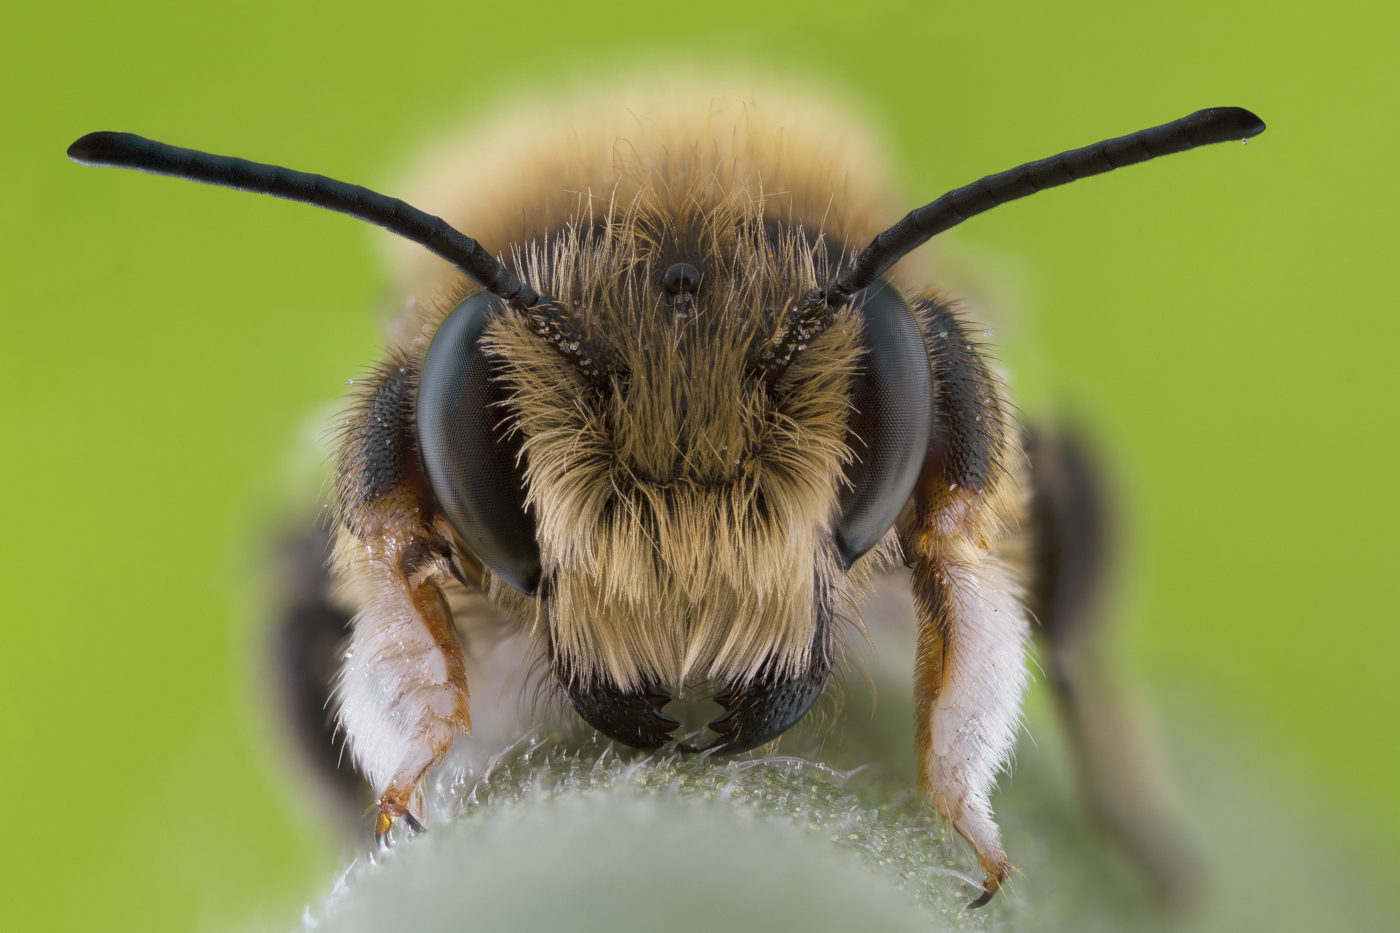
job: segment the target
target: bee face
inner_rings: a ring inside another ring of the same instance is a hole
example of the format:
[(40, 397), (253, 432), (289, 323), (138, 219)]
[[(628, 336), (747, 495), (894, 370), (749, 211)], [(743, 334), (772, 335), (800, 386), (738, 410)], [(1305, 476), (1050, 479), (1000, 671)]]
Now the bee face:
[[(767, 221), (749, 197), (731, 195), (706, 204), (698, 191), (664, 196), (645, 188), (625, 210), (590, 227), (581, 222), (538, 247), (525, 261), (554, 302), (551, 319), (503, 308), (488, 316), (491, 296), (470, 295), (450, 312), (430, 347), (419, 396), (419, 438), (439, 501), (456, 500), (481, 456), (474, 443), (490, 444), (507, 479), (455, 520), (474, 552), (499, 555), (495, 569), (518, 590), (538, 591), (554, 669), (575, 707), (607, 734), (642, 747), (658, 747), (678, 725), (659, 711), (665, 700), (697, 681), (712, 682), (733, 705), (760, 682), (782, 696), (783, 715), (756, 709), (762, 727), (730, 716), (726, 747), (764, 742), (798, 719), (816, 697), (830, 665), (831, 621), (845, 600), (848, 567), (888, 532), (923, 459), (929, 393), (922, 355), (906, 361), (917, 373), (886, 372), (913, 404), (898, 403), (908, 430), (895, 432), (852, 417), (853, 387), (869, 385), (863, 304), (844, 309), (776, 376), (763, 363), (786, 327), (788, 311), (830, 274), (828, 246), (802, 229)], [(458, 373), (468, 332), (480, 343), (474, 365), (488, 373), (496, 428), (465, 447), (442, 442), (483, 399), (453, 400), (437, 390), (440, 372)], [(913, 328), (909, 310), (890, 288), (882, 303)], [(876, 446), (895, 469), (861, 469)], [(841, 522), (843, 493), (853, 525)], [(513, 494), (508, 516), (495, 506)]]
[(1012, 559), (1032, 479), (1004, 391), (962, 318), (930, 287), (892, 282), (893, 264), (935, 234), (999, 203), (1126, 164), (1263, 131), (1254, 115), (1223, 107), (983, 178), (890, 222), (884, 181), (847, 147), (852, 119), (809, 121), (747, 105), (722, 111), (709, 93), (679, 105), (660, 96), (537, 133), (532, 145), (512, 126), (485, 148), (516, 157), (457, 169), (477, 194), (448, 203), (450, 216), (492, 217), (479, 242), (408, 204), (329, 179), (102, 132), (77, 141), (70, 156), (300, 199), (382, 225), (451, 261), (455, 278), (429, 283), (347, 417), (337, 465), (336, 569), (357, 613), (337, 688), (339, 719), (356, 762), (380, 794), (376, 833), (382, 841), (397, 820), (419, 825), (413, 811), (426, 773), (470, 727), (464, 655), (449, 594), (465, 585), (535, 632), (573, 708), (605, 734), (644, 749), (667, 744), (678, 724), (661, 710), (674, 692), (703, 680), (727, 712), (709, 725), (717, 751), (735, 752), (770, 741), (802, 716), (823, 688), (835, 650), (834, 619), (873, 567), (901, 555), (910, 569), (919, 629), (914, 662), (920, 778), (939, 814), (973, 845), (985, 873), (981, 905), (1010, 871), (987, 796), (1014, 743), (1030, 626)]

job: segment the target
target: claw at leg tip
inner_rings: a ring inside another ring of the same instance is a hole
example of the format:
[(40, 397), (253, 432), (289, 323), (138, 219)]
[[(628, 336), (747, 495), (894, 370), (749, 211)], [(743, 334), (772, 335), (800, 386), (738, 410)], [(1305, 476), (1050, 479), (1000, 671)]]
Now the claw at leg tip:
[(410, 809), (386, 793), (379, 801), (374, 833), (376, 842), (382, 847), (388, 847), (390, 843), (390, 832), (396, 820), (402, 819), (413, 833), (425, 832), (425, 825), (416, 818)]
[(999, 884), (994, 880), (989, 878), (984, 882), (982, 894), (965, 905), (965, 909), (970, 910), (978, 909), (988, 904), (999, 889)]
[(381, 847), (387, 848), (389, 844), (389, 833), (392, 827), (394, 819), (391, 813), (381, 808), (376, 819), (374, 833), (376, 843)]
[(995, 872), (989, 869), (986, 872), (982, 887), (982, 893), (972, 901), (965, 905), (965, 909), (972, 910), (985, 907), (999, 891), (1010, 869), (1009, 863), (1004, 867), (999, 867)]

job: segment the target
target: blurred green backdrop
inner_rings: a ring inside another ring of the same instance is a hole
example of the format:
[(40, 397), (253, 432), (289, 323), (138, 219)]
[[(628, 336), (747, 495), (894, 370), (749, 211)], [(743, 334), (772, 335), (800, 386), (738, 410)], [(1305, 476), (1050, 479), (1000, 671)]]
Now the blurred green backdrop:
[(660, 4), (405, 3), (79, 4), (12, 9), (0, 47), (7, 103), (3, 166), (5, 449), (0, 542), (4, 796), (12, 816), (0, 879), (12, 929), (201, 929), (294, 924), (300, 904), (319, 896), (339, 854), (316, 830), (266, 721), (254, 619), (268, 585), (257, 555), (262, 532), (290, 508), (286, 490), (316, 491), (318, 417), (376, 353), (375, 311), (387, 301), (374, 230), (320, 211), (245, 195), (76, 167), (62, 156), (67, 143), (90, 129), (118, 129), (384, 185), (422, 143), (470, 118), (521, 83), (540, 89), (671, 59), (808, 74), (869, 104), (911, 186), (923, 199), (1009, 165), (1222, 103), (1255, 108), (1271, 128), (1245, 150), (1217, 147), (1067, 188), (990, 214), (942, 238), (943, 281), (986, 307), (1024, 409), (1071, 408), (1101, 436), (1119, 468), (1133, 530), (1124, 575), (1128, 663), (1141, 679), (1200, 710), (1280, 770), (1257, 776), (1314, 789), (1315, 817), (1393, 869), (1400, 832), (1396, 596), (1396, 299), (1383, 270), (1395, 248), (1395, 6), (1375, 3), (1326, 10), (1270, 3), (1142, 5), (804, 3), (785, 10), (720, 0), (677, 11)]

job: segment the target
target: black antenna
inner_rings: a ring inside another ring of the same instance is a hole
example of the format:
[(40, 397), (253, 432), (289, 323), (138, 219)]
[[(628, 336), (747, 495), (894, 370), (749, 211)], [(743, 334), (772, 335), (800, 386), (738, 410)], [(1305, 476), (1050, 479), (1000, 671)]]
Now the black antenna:
[(1240, 107), (1204, 109), (1172, 122), (1026, 164), (985, 178), (951, 192), (911, 212), (889, 229), (877, 235), (846, 272), (836, 278), (822, 297), (829, 306), (842, 305), (851, 295), (867, 287), (905, 255), (935, 235), (997, 205), (1082, 178), (1207, 144), (1252, 137), (1264, 131), (1266, 125), (1253, 113)]
[(96, 132), (85, 135), (70, 146), (66, 154), (78, 163), (129, 168), (284, 198), (337, 211), (377, 225), (420, 244), (457, 266), (486, 290), (521, 307), (530, 309), (542, 298), (473, 239), (462, 234), (440, 218), (417, 209), (403, 201), (323, 176), (291, 170), (283, 167), (171, 146), (130, 133)]

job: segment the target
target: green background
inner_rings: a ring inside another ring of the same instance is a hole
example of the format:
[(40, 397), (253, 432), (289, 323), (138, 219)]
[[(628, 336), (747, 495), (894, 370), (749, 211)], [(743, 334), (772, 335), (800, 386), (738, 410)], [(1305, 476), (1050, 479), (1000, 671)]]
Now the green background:
[(1218, 104), (1249, 105), (1271, 128), (1246, 148), (1225, 145), (1082, 183), (991, 213), (942, 238), (943, 281), (986, 308), (1025, 410), (1069, 409), (1095, 430), (1119, 471), (1130, 525), (1122, 597), (1129, 670), (1159, 694), (1228, 733), (1260, 783), (1304, 787), (1312, 820), (1355, 841), (1352, 856), (1394, 868), (1400, 832), (1396, 596), (1396, 302), (1388, 266), (1396, 249), (1394, 7), (1192, 3), (1125, 11), (1124, 5), (805, 3), (786, 11), (718, 0), (678, 11), (661, 4), (258, 4), (82, 3), (11, 10), (0, 49), (6, 91), (3, 234), (5, 421), (0, 546), (3, 796), (9, 814), (0, 884), (14, 929), (211, 929), (292, 925), (339, 861), (269, 727), (255, 619), (270, 587), (259, 549), (267, 529), (295, 520), (318, 488), (320, 418), (375, 355), (376, 311), (388, 301), (375, 230), (300, 205), (71, 165), (62, 150), (84, 131), (114, 128), (383, 185), (418, 147), (522, 85), (539, 91), (671, 60), (806, 76), (863, 100), (886, 128), (893, 158), (924, 200), (991, 171)]

